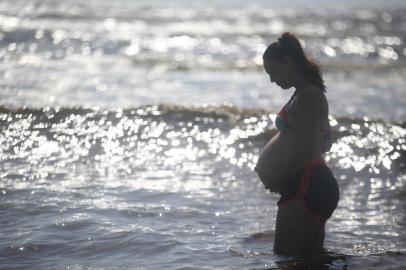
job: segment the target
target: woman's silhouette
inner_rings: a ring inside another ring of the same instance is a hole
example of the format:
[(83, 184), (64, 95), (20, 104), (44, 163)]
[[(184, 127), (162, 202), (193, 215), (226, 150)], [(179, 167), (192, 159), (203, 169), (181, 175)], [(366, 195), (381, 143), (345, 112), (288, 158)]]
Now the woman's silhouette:
[(292, 33), (284, 33), (277, 41), (268, 46), (263, 56), (263, 65), (271, 80), (283, 89), (294, 87), (295, 91), (290, 99), (277, 115), (275, 122), (278, 132), (266, 145), (260, 154), (255, 170), (263, 183), (270, 191), (280, 193), (281, 197), (278, 203), (278, 209), (275, 232), (274, 253), (292, 255), (323, 253), (324, 227), (326, 220), (330, 218), (337, 205), (339, 198), (339, 189), (335, 178), (325, 163), (323, 154), (331, 148), (331, 129), (328, 119), (328, 104), (325, 95), (325, 87), (319, 67), (307, 57), (298, 39)]

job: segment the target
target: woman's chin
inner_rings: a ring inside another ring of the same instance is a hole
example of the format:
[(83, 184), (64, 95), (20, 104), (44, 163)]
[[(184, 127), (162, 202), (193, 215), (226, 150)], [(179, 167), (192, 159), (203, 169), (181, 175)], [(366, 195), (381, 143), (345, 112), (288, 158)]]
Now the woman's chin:
[(280, 84), (276, 83), (277, 86), (285, 90), (289, 89), (290, 88), (292, 87), (285, 84)]

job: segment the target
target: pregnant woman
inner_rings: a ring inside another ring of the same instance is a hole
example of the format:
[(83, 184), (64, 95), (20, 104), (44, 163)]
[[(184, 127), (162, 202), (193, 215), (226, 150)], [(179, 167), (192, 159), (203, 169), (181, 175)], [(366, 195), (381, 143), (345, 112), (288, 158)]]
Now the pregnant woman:
[(277, 115), (275, 122), (278, 131), (265, 146), (261, 152), (255, 170), (266, 188), (281, 195), (278, 205), (275, 233), (274, 250), (275, 254), (291, 255), (312, 254), (323, 253), (325, 223), (331, 216), (337, 205), (339, 198), (339, 189), (335, 178), (325, 162), (323, 154), (331, 148), (331, 129), (328, 119), (328, 105), (325, 93), (325, 87), (319, 67), (307, 57), (298, 39), (292, 33), (284, 33), (277, 41), (268, 46), (263, 56), (263, 62), (264, 68), (271, 80), (283, 89), (295, 88), (295, 92)]

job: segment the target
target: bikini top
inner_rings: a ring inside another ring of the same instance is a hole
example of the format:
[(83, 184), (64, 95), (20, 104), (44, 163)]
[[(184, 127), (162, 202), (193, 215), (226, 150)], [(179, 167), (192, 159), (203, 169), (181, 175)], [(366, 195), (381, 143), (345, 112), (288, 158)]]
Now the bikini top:
[[(291, 109), (292, 111), (293, 104), (298, 92), (296, 90), (289, 100), (282, 108), (277, 115), (275, 121), (275, 125), (277, 129), (281, 132), (288, 132), (292, 130), (296, 130), (292, 124), (292, 120), (290, 124), (289, 121), (289, 117)], [(331, 131), (331, 127), (330, 126), (329, 121), (327, 121), (326, 126), (322, 128), (321, 133), (322, 131), (322, 135), (321, 150), (323, 153), (329, 151), (332, 145)]]
[(289, 111), (291, 110), (294, 99), (295, 98), (297, 94), (297, 90), (296, 90), (289, 100), (282, 108), (277, 115), (275, 121), (275, 125), (279, 131), (284, 132), (286, 132), (292, 129), (294, 129), (289, 123)]

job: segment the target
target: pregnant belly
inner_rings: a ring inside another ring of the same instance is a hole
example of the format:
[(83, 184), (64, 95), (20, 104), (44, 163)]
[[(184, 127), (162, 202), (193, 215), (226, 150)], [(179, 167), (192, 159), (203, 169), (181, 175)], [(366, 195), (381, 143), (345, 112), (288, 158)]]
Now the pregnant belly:
[(279, 132), (265, 145), (264, 149), (260, 153), (257, 164), (255, 170), (264, 185), (272, 191), (278, 192), (282, 186), (286, 175), (289, 164), (292, 160), (294, 154), (295, 142), (296, 138), (294, 132), (281, 133)]

